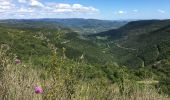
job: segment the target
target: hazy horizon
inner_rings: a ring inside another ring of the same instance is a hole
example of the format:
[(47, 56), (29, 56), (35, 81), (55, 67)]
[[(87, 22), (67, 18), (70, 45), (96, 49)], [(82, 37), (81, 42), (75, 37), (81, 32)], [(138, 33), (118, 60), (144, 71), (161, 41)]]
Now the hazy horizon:
[(145, 20), (170, 20), (170, 18), (168, 19), (169, 18), (165, 19), (104, 19), (90, 18), (13, 18), (1, 19), (0, 17), (0, 20), (37, 20), (50, 19), (85, 19), (89, 20), (87, 19), (101, 20), (115, 21), (132, 21)]

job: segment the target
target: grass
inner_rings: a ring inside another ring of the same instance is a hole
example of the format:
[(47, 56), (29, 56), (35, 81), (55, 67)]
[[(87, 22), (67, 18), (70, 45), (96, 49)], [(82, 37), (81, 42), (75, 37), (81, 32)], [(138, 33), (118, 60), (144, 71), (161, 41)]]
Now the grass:
[(158, 84), (159, 82), (160, 81), (152, 80), (146, 80), (142, 81), (137, 81), (137, 83), (142, 84)]
[[(25, 64), (23, 60), (21, 64), (15, 64), (14, 60), (16, 59), (14, 55), (8, 52), (6, 49), (7, 46), (1, 46), (0, 53), (0, 66), (1, 70), (0, 75), (1, 80), (0, 81), (0, 99), (3, 100), (59, 100), (115, 100), (169, 100), (169, 98), (165, 95), (157, 93), (160, 92), (153, 87), (154, 86), (143, 84), (145, 85), (138, 84), (134, 81), (129, 80), (124, 77), (122, 81), (117, 83), (112, 83), (104, 76), (102, 72), (98, 71), (93, 73), (96, 75), (92, 74), (93, 70), (92, 71), (93, 66), (89, 65), (82, 61), (77, 61), (77, 62), (70, 60), (66, 58), (58, 58), (55, 51), (51, 46), (52, 50), (51, 63), (48, 68), (40, 69), (30, 62)], [(43, 87), (44, 93), (42, 94), (35, 94), (34, 89), (35, 85), (39, 85)]]

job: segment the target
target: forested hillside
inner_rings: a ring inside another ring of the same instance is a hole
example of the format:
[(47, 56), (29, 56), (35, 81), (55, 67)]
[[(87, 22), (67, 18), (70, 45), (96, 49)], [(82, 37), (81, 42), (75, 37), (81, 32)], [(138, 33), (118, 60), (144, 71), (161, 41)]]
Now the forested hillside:
[[(119, 59), (118, 62), (123, 60), (123, 64), (124, 64), (130, 67), (137, 68), (144, 67), (151, 70), (157, 75), (156, 77), (167, 81), (166, 85), (168, 85), (167, 88), (169, 85), (169, 81), (168, 76), (169, 76), (168, 72), (170, 72), (170, 68), (169, 64), (170, 58), (169, 60), (170, 54), (169, 44), (170, 42), (170, 20), (145, 20), (143, 21), (137, 21), (131, 22), (124, 26), (116, 30), (112, 30), (100, 33), (92, 36), (101, 37), (106, 37), (109, 39), (105, 40), (95, 40), (98, 41), (104, 41), (106, 45), (109, 45), (111, 49), (110, 50), (113, 54), (117, 56), (117, 54), (119, 54), (117, 58)], [(124, 50), (120, 52), (119, 53), (120, 50)], [(162, 78), (164, 77), (165, 79)]]
[[(0, 43), (1, 47), (0, 52), (0, 65), (1, 69), (0, 76), (2, 80), (0, 82), (0, 98), (6, 99), (7, 97), (11, 99), (17, 98), (28, 99), (30, 95), (34, 100), (45, 99), (51, 99), (49, 100), (58, 99), (83, 99), (87, 100), (96, 99), (102, 100), (104, 99), (111, 100), (116, 98), (116, 100), (128, 98), (130, 100), (135, 98), (144, 99), (158, 98), (168, 100), (168, 96), (170, 92), (169, 84), (170, 80), (168, 76), (170, 71), (170, 34), (169, 36), (170, 29), (170, 21), (168, 20), (135, 21), (127, 24), (119, 28), (100, 33), (87, 36), (81, 35), (81, 33), (76, 33), (77, 29), (72, 28), (70, 29), (67, 24), (67, 21), (62, 23), (58, 22), (53, 19), (43, 19), (39, 20), (4, 20), (0, 21)], [(34, 84), (40, 84), (44, 90), (44, 94), (38, 96), (33, 94), (32, 89)], [(18, 59), (22, 62), (19, 64), (14, 61)], [(91, 25), (97, 27), (94, 23), (99, 23), (94, 21)], [(77, 25), (77, 21), (71, 22)], [(78, 22), (80, 26), (85, 24)], [(28, 96), (22, 96), (22, 92)], [(105, 21), (101, 22), (105, 26)], [(78, 30), (82, 30), (80, 27)]]

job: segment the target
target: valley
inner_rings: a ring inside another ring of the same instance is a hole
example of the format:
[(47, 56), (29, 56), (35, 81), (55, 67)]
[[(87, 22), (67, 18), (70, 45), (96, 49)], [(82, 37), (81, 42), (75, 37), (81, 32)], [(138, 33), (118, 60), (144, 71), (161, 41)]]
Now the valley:
[[(139, 88), (138, 83), (148, 89), (144, 84), (153, 84), (148, 86), (154, 90), (154, 93), (169, 96), (170, 92), (170, 53), (170, 20), (152, 20), (126, 21), (113, 21), (89, 19), (73, 19), (51, 19), (9, 20), (0, 20), (0, 39), (1, 51), (0, 56), (1, 68), (7, 68), (8, 74), (9, 76), (10, 70), (4, 65), (15, 66), (21, 70), (21, 74), (25, 72), (21, 65), (17, 66), (11, 61), (5, 59), (15, 59), (9, 57), (10, 53), (13, 53), (17, 58), (22, 60), (22, 63), (26, 65), (31, 73), (38, 70), (43, 73), (41, 73), (39, 81), (44, 81), (43, 86), (49, 91), (45, 93), (44, 99), (50, 98), (53, 99), (57, 96), (52, 92), (55, 91), (61, 98), (64, 93), (69, 98), (74, 98), (70, 96), (74, 96), (81, 95), (83, 98), (83, 93), (92, 98), (89, 93), (97, 93), (96, 96), (100, 100), (107, 99), (106, 95), (112, 98), (109, 92), (113, 92), (111, 88), (116, 88), (112, 85), (117, 85), (120, 95), (126, 96), (130, 99), (133, 99), (127, 96), (134, 92), (131, 87)], [(52, 84), (53, 82), (53, 89), (50, 91), (47, 86), (49, 86), (48, 82)], [(59, 93), (60, 89), (63, 89), (63, 94)], [(3, 51), (7, 47), (9, 47), (7, 51)], [(14, 86), (11, 80), (10, 86)], [(128, 83), (129, 88), (125, 88)], [(77, 94), (75, 93), (82, 92), (82, 94)], [(97, 87), (97, 90), (92, 90)], [(160, 91), (155, 91), (160, 88)], [(12, 67), (11, 70), (15, 70)], [(131, 82), (135, 82), (132, 85)], [(105, 92), (109, 94), (104, 94)], [(46, 80), (48, 80), (46, 84)], [(59, 84), (55, 83), (59, 82)]]

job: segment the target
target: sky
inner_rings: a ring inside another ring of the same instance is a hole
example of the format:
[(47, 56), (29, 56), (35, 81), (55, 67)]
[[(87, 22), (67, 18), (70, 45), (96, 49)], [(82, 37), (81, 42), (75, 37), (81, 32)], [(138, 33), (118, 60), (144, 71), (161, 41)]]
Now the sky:
[(170, 0), (0, 0), (0, 19), (26, 19), (47, 18), (73, 18), (102, 19), (113, 20), (142, 19), (170, 19)]

